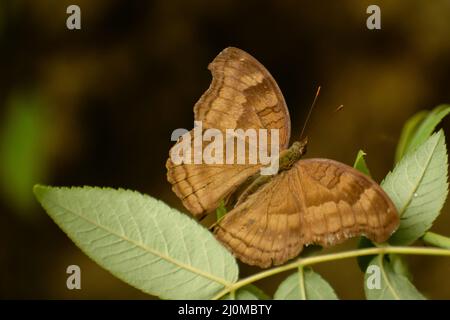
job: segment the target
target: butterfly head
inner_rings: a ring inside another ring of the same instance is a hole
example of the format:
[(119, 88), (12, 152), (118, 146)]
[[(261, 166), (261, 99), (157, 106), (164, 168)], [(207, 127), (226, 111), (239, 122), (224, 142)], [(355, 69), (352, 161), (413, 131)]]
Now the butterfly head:
[(308, 138), (306, 137), (301, 140), (302, 141), (297, 141), (293, 143), (291, 147), (280, 154), (279, 166), (280, 170), (286, 170), (291, 168), (293, 164), (299, 160), (306, 152), (307, 150)]
[(305, 154), (307, 150), (308, 138), (307, 136), (300, 141), (295, 141), (292, 145), (290, 149), (294, 149), (299, 153), (300, 157)]

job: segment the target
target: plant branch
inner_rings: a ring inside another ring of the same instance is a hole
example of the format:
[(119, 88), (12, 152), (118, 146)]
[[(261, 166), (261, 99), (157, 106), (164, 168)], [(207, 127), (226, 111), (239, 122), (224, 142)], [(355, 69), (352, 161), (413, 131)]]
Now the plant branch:
[(422, 238), (423, 241), (427, 244), (432, 245), (436, 247), (447, 249), (450, 249), (450, 238), (431, 232), (426, 232)]
[(398, 254), (425, 255), (446, 256), (450, 256), (450, 249), (419, 247), (387, 246), (379, 247), (359, 249), (337, 253), (326, 254), (317, 256), (299, 258), (295, 261), (285, 265), (267, 270), (248, 277), (234, 283), (224, 289), (212, 298), (215, 300), (219, 299), (231, 291), (235, 291), (244, 286), (270, 276), (289, 270), (319, 263), (361, 256), (393, 253)]

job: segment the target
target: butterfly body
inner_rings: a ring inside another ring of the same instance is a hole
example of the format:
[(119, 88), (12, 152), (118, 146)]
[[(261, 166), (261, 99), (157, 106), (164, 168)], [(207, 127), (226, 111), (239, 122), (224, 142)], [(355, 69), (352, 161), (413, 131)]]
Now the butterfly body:
[(370, 178), (351, 167), (337, 161), (326, 159), (300, 159), (306, 151), (307, 139), (295, 142), (288, 148), (290, 129), (289, 113), (281, 92), (272, 76), (258, 61), (247, 53), (237, 48), (227, 48), (220, 53), (209, 66), (214, 78), (211, 85), (194, 107), (195, 121), (203, 121), (205, 127), (223, 130), (231, 128), (277, 129), (280, 133), (279, 171), (275, 176), (260, 175), (261, 164), (224, 164), (220, 165), (190, 164), (174, 165), (170, 158), (167, 162), (168, 178), (173, 190), (182, 200), (186, 208), (195, 216), (200, 217), (214, 211), (222, 200), (227, 200), (231, 210), (218, 222), (214, 230), (215, 235), (233, 254), (246, 263), (263, 267), (282, 264), (298, 255), (306, 244), (329, 246), (342, 242), (349, 238), (364, 235), (376, 242), (385, 242), (398, 226), (399, 218), (395, 206), (379, 185)]
[(280, 155), (279, 164), (279, 170), (282, 171), (289, 169), (306, 153), (306, 149), (308, 141), (307, 138), (306, 138), (301, 141), (297, 141), (293, 143), (291, 147), (287, 150), (283, 151)]
[[(272, 179), (272, 175), (262, 175), (258, 173), (250, 178), (251, 183), (245, 184), (243, 189), (235, 192), (229, 199), (226, 203), (227, 207), (233, 207), (237, 206), (247, 199), (248, 196), (254, 193), (263, 185), (267, 183)], [(301, 141), (294, 142), (290, 148), (280, 153), (279, 158), (278, 172), (284, 171), (290, 169), (294, 163), (301, 159), (301, 157), (306, 153), (307, 137)], [(238, 200), (233, 202), (234, 201), (230, 199)]]

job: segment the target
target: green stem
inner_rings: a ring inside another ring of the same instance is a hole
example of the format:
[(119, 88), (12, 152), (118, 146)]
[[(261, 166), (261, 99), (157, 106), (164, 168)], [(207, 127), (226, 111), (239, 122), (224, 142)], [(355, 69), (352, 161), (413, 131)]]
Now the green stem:
[(450, 256), (450, 249), (419, 247), (384, 246), (386, 247), (377, 247), (360, 249), (337, 253), (328, 254), (316, 256), (300, 258), (295, 261), (285, 265), (267, 270), (248, 277), (234, 283), (226, 287), (213, 298), (215, 300), (219, 299), (223, 296), (232, 291), (235, 291), (244, 286), (267, 277), (289, 270), (319, 263), (361, 256), (392, 253), (401, 254), (433, 255), (442, 256)]
[(426, 232), (422, 238), (423, 241), (428, 244), (437, 247), (446, 249), (450, 249), (450, 238), (431, 232)]
[(298, 267), (299, 286), (300, 293), (300, 297), (302, 297), (302, 300), (307, 300), (306, 295), (305, 283), (304, 278), (304, 266), (302, 265)]

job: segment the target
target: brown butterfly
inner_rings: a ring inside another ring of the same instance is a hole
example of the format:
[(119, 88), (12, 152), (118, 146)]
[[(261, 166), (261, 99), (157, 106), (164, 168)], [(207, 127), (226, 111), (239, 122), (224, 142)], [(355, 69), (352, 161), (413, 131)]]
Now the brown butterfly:
[[(210, 87), (194, 106), (195, 120), (203, 122), (203, 130), (214, 128), (223, 131), (229, 128), (279, 129), (280, 153), (278, 174), (271, 176), (259, 175), (260, 164), (174, 164), (170, 158), (167, 162), (167, 176), (173, 190), (193, 216), (200, 217), (212, 212), (225, 200), (230, 210), (217, 224), (214, 230), (215, 236), (236, 256), (245, 263), (265, 268), (274, 265), (279, 265), (297, 256), (305, 245), (316, 244), (327, 246), (338, 244), (349, 238), (363, 235), (376, 242), (386, 241), (399, 225), (399, 217), (395, 206), (379, 185), (370, 178), (351, 167), (333, 160), (325, 159), (300, 159), (306, 150), (307, 141), (296, 142), (288, 149), (290, 133), (290, 117), (284, 98), (277, 84), (265, 67), (249, 54), (240, 49), (229, 47), (222, 51), (209, 66), (213, 77)], [(202, 142), (203, 149), (209, 142)]]

